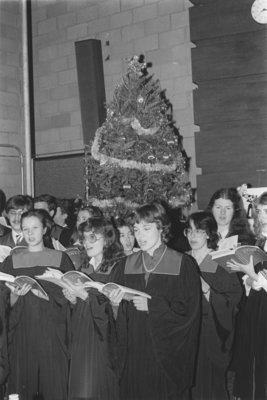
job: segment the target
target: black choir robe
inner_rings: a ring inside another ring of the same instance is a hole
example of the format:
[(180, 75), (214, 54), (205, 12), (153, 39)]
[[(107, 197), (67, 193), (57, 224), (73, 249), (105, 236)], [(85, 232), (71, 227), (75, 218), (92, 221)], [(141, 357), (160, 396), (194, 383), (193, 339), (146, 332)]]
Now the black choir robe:
[(243, 291), (240, 281), (236, 273), (232, 272), (221, 267), (216, 262), (212, 260), (209, 253), (204, 259), (199, 266), (201, 275), (204, 280), (210, 287), (210, 293), (209, 300), (202, 294), (202, 318), (200, 340), (198, 352), (198, 358), (196, 378), (196, 383), (193, 392), (193, 399), (200, 400), (216, 399), (217, 400), (227, 400), (228, 398), (226, 383), (226, 374), (232, 355), (232, 348), (235, 329), (235, 322), (239, 304), (241, 300)]
[[(42, 281), (42, 285), (49, 296), (49, 301), (37, 297), (30, 291), (24, 296), (20, 296), (12, 308), (8, 307), (10, 290), (6, 288), (6, 299), (8, 310), (7, 320), (8, 326), (9, 372), (8, 379), (8, 393), (19, 393), (21, 400), (27, 400), (35, 398), (65, 400), (67, 399), (67, 388), (69, 353), (69, 339), (70, 307), (60, 288), (52, 283)], [(60, 251), (45, 248), (42, 252), (30, 252), (26, 249), (7, 257), (1, 267), (1, 271), (16, 276), (25, 275), (33, 277), (42, 274), (47, 267), (59, 268), (64, 272), (74, 269), (72, 262), (66, 254)], [(2, 288), (6, 287), (1, 283)]]
[[(117, 275), (113, 278), (120, 284), (148, 293), (152, 297), (148, 302), (149, 312), (137, 311), (132, 302), (122, 301), (118, 311), (117, 324), (119, 347), (119, 357), (121, 376), (120, 382), (121, 388), (121, 400), (164, 400), (181, 399), (191, 387), (193, 383), (201, 314), (200, 307), (200, 279), (197, 265), (194, 259), (188, 255), (179, 253), (174, 250), (167, 248), (163, 257), (153, 272), (146, 274), (142, 259), (142, 250), (127, 257), (125, 266), (116, 269)], [(159, 249), (163, 254), (163, 249), (161, 245)]]
[[(112, 307), (107, 297), (100, 293), (95, 289), (90, 289), (88, 298), (84, 301), (77, 298), (77, 304), (73, 306), (72, 315), (72, 344), (69, 383), (69, 389), (68, 400), (119, 400), (119, 390), (116, 341), (116, 337), (115, 326)], [(83, 272), (90, 276), (93, 280), (105, 283), (109, 282), (112, 278), (114, 271), (117, 267), (116, 263), (105, 272), (95, 271), (90, 264)]]
[[(263, 289), (257, 290), (251, 289), (247, 298), (245, 304), (240, 313), (240, 317), (235, 346), (233, 360), (231, 368), (235, 373), (234, 390), (234, 395), (243, 400), (255, 399), (256, 400), (267, 400), (267, 292)], [(256, 264), (255, 269), (256, 274), (263, 269), (267, 269), (267, 262)]]

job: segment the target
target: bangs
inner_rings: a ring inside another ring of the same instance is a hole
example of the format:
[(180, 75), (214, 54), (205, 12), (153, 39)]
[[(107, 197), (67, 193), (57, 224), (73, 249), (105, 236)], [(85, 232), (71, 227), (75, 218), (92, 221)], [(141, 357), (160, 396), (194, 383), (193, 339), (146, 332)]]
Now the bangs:
[(106, 224), (102, 217), (93, 217), (95, 218), (90, 218), (88, 219), (84, 222), (79, 225), (78, 231), (82, 233), (84, 232), (88, 232), (99, 233), (104, 234)]
[(190, 215), (188, 219), (189, 223), (189, 225), (191, 221), (194, 225), (196, 229), (201, 229), (206, 231), (210, 222), (210, 218), (206, 217), (208, 216), (202, 212), (198, 212)]
[(139, 223), (142, 221), (149, 223), (157, 222), (158, 220), (158, 218), (156, 218), (155, 211), (153, 208), (152, 210), (150, 206), (143, 206), (136, 210), (135, 213), (134, 223)]

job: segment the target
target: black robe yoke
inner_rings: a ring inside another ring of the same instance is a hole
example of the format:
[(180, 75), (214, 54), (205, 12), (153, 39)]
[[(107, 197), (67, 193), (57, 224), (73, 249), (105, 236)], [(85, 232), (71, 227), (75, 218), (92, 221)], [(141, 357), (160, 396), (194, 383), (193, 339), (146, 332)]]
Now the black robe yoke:
[(180, 398), (181, 393), (192, 387), (199, 333), (200, 317), (200, 281), (197, 264), (191, 257), (167, 248), (165, 255), (153, 272), (146, 276), (142, 260), (142, 252), (135, 253), (127, 257), (125, 268), (117, 269), (117, 282), (129, 287), (146, 292), (152, 297), (148, 302), (148, 312), (136, 310), (132, 302), (123, 301), (119, 309), (117, 321), (122, 374), (121, 379), (121, 399), (126, 400), (153, 400), (176, 399)]

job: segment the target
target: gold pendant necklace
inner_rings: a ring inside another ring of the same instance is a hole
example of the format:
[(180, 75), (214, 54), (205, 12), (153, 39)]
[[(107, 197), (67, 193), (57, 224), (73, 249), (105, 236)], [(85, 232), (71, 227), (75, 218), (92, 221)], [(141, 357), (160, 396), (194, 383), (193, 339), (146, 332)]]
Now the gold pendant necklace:
[(144, 253), (142, 251), (142, 260), (144, 268), (147, 273), (149, 273), (153, 272), (160, 263), (164, 256), (166, 252), (167, 248), (167, 246), (165, 246), (165, 248), (161, 256), (158, 261), (153, 268), (149, 269), (147, 267), (145, 263), (144, 257)]

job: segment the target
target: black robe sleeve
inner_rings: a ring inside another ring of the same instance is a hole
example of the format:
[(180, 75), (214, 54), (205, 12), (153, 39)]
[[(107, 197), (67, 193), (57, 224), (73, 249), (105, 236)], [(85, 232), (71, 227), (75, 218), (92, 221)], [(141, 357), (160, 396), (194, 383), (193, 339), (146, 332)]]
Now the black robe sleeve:
[(198, 343), (200, 324), (201, 307), (200, 280), (197, 264), (190, 256), (184, 255), (182, 258), (180, 274), (171, 278), (176, 280), (173, 289), (171, 301), (163, 297), (154, 295), (148, 303), (149, 309), (149, 319), (154, 346), (160, 361), (165, 371), (168, 375), (176, 384), (181, 392), (192, 385)]
[[(148, 303), (148, 314), (143, 312), (135, 310), (131, 302), (122, 301), (119, 308), (117, 323), (121, 372), (123, 373), (129, 354), (138, 350), (129, 348), (129, 343), (133, 343), (131, 338), (139, 336), (140, 330), (148, 329), (147, 334), (151, 339), (155, 363), (158, 363), (163, 374), (168, 376), (180, 393), (191, 387), (193, 382), (200, 326), (201, 304), (200, 278), (197, 264), (192, 257), (168, 250), (166, 254), (164, 265), (160, 270), (151, 273), (146, 286), (141, 287), (145, 280), (142, 268), (137, 265), (140, 260), (139, 256), (134, 256), (137, 264), (132, 263), (133, 267), (125, 276), (123, 265), (117, 269), (116, 282), (146, 292), (152, 296)], [(146, 348), (138, 351), (148, 351)], [(136, 331), (131, 331), (131, 327)]]
[(210, 303), (212, 310), (218, 336), (220, 337), (224, 351), (230, 351), (231, 349), (234, 330), (235, 319), (238, 309), (238, 304), (240, 303), (243, 291), (238, 277), (236, 273), (230, 273), (223, 268), (218, 266), (216, 273), (202, 273), (203, 278), (209, 285), (211, 289), (210, 292)]

